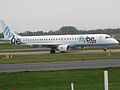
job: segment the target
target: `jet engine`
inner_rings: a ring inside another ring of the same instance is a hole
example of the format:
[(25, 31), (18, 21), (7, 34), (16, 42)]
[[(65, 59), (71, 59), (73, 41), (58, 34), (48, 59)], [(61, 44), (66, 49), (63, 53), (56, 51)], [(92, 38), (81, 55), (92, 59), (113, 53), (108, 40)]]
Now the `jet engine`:
[(70, 49), (69, 45), (60, 45), (60, 47), (59, 45), (57, 49), (62, 52), (68, 52)]

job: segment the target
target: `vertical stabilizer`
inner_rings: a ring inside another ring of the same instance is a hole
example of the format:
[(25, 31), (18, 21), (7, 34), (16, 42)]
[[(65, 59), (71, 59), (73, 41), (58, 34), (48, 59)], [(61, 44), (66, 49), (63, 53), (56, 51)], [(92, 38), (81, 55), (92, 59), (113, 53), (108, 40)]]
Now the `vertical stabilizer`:
[(1, 20), (0, 22), (1, 22), (2, 33), (3, 33), (5, 41), (6, 40), (11, 40), (12, 38), (15, 34), (13, 33), (8, 25), (6, 25), (5, 21)]

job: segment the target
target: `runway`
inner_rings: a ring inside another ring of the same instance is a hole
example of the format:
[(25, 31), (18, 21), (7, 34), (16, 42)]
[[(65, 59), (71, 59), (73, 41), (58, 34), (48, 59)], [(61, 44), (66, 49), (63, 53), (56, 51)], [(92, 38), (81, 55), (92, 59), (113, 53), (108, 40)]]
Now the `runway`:
[(35, 71), (50, 70), (57, 70), (70, 69), (74, 69), (89, 68), (100, 68), (115, 67), (120, 67), (120, 59), (115, 59), (117, 60), (96, 60), (80, 61), (74, 61), (58, 62), (49, 62), (39, 63), (23, 64), (0, 64), (0, 72), (14, 72), (29, 71)]
[[(6, 53), (8, 52), (3, 53), (5, 52), (0, 52), (0, 55), (10, 55), (8, 54), (13, 55), (39, 55), (46, 54), (50, 54), (50, 52), (48, 51), (41, 51), (33, 52), (35, 51), (31, 52), (17, 52), (13, 51), (15, 52), (10, 52)], [(68, 53), (106, 53), (102, 50), (73, 50), (75, 51), (71, 51)], [(110, 52), (108, 51), (115, 52), (120, 52), (120, 49), (112, 49), (108, 50), (105, 52)], [(58, 51), (56, 51), (56, 53), (61, 53)]]

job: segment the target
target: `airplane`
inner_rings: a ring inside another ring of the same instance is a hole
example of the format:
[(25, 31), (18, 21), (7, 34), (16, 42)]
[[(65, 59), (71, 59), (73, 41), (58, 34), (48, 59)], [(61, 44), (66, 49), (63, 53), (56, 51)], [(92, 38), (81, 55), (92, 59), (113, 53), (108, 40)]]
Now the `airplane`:
[(31, 46), (38, 45), (44, 47), (51, 48), (50, 53), (56, 53), (56, 50), (58, 50), (62, 53), (65, 52), (69, 52), (69, 51), (71, 48), (82, 47), (82, 48), (88, 46), (103, 46), (118, 45), (119, 43), (118, 41), (109, 35), (105, 34), (89, 34), (73, 35), (52, 35), (36, 36), (22, 36), (15, 34), (17, 33), (12, 32), (12, 31), (8, 25), (6, 25), (6, 23), (2, 20), (1, 19), (1, 24), (4, 37), (5, 40), (10, 40), (12, 44), (23, 45)]

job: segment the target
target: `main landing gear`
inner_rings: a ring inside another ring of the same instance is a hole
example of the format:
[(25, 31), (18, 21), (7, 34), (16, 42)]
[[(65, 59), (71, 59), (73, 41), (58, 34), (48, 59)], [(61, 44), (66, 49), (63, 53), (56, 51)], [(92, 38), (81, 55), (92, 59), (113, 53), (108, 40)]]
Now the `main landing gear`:
[(83, 46), (81, 46), (81, 50), (84, 50), (85, 47)]
[(50, 52), (51, 54), (55, 54), (55, 49), (51, 49)]

